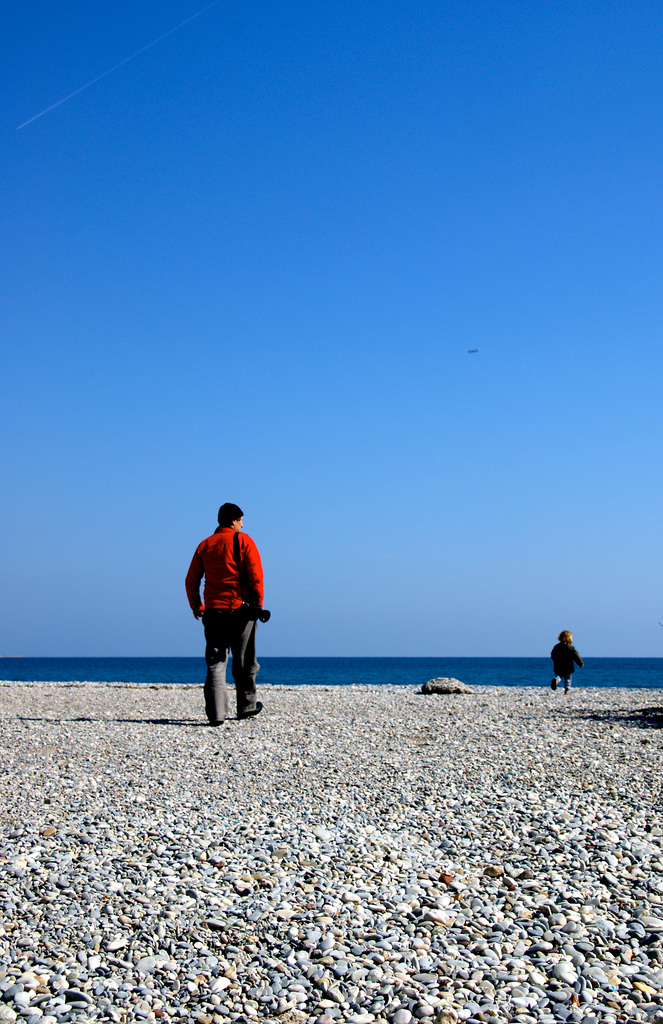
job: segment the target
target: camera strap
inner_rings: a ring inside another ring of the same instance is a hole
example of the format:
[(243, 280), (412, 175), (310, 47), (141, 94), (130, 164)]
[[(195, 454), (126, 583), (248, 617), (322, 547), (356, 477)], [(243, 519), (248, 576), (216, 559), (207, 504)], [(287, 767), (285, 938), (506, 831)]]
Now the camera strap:
[(233, 538), (233, 553), (237, 569), (240, 594), (243, 603), (245, 599), (244, 594), (243, 577), (243, 566), (239, 538), (239, 532), (235, 531)]

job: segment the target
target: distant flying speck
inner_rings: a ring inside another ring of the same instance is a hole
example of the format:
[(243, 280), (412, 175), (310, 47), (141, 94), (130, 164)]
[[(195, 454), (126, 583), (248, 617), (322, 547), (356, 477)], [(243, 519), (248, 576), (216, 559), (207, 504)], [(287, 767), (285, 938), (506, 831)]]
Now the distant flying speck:
[(480, 352), (479, 351), (478, 347), (477, 349), (472, 349), (468, 350), (468, 354), (472, 354)]
[(109, 69), (50, 106), (40, 112), (18, 126), (17, 131), (25, 127), (61, 105), (129, 62), (181, 28), (218, 4), (222, 0), (214, 0), (212, 2), (127, 57)]

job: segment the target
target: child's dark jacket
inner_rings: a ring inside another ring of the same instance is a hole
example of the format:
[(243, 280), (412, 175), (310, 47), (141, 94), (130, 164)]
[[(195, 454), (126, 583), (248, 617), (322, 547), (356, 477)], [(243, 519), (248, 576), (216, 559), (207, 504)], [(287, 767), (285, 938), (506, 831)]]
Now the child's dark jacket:
[(566, 677), (574, 673), (574, 661), (579, 667), (583, 667), (583, 661), (573, 644), (566, 642), (559, 642), (554, 647), (551, 652), (555, 672), (557, 676)]

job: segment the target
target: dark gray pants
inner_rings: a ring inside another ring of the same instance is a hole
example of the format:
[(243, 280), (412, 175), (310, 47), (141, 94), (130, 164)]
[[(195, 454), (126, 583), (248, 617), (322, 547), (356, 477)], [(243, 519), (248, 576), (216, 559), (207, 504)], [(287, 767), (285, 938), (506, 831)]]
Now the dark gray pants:
[(216, 724), (225, 720), (228, 714), (228, 696), (226, 684), (226, 671), (230, 652), (232, 656), (232, 674), (235, 682), (238, 717), (256, 708), (256, 690), (255, 679), (259, 669), (255, 652), (256, 621), (248, 618), (245, 606), (236, 610), (208, 609), (202, 614), (206, 643), (205, 660), (208, 667), (204, 689), (206, 715), (211, 724)]

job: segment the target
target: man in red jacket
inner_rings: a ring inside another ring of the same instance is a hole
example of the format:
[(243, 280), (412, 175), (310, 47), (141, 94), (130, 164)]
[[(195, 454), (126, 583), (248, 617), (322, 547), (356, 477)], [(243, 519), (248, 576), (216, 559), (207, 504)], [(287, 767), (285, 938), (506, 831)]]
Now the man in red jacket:
[[(263, 608), (263, 576), (260, 555), (254, 542), (248, 535), (241, 533), (243, 526), (243, 512), (236, 504), (226, 503), (219, 508), (217, 530), (198, 545), (186, 577), (186, 591), (194, 616), (203, 620), (206, 643), (205, 655), (207, 670), (204, 692), (207, 717), (212, 726), (222, 725), (228, 714), (228, 698), (226, 684), (226, 670), (230, 651), (232, 655), (232, 674), (235, 681), (238, 719), (252, 717), (262, 710), (262, 703), (256, 701), (255, 679), (259, 669), (255, 649), (256, 621), (255, 608)], [(203, 604), (200, 598), (200, 583), (205, 577)]]

